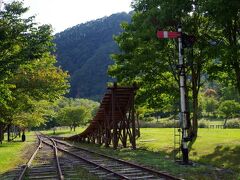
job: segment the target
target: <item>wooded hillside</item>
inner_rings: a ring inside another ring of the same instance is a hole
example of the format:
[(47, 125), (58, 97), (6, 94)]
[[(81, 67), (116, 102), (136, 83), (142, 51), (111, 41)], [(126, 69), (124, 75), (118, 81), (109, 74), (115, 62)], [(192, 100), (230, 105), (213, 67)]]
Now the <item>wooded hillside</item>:
[(71, 87), (69, 97), (75, 97), (88, 98), (96, 100), (99, 100), (104, 93), (106, 87), (106, 83), (112, 80), (107, 74), (108, 65), (113, 63), (110, 58), (110, 54), (117, 52), (118, 48), (116, 44), (113, 39), (113, 35), (118, 35), (122, 31), (120, 27), (121, 22), (125, 21), (129, 22), (131, 17), (129, 14), (123, 13), (117, 13), (119, 14), (114, 14), (108, 17), (106, 17), (75, 26), (55, 35), (55, 41), (57, 49), (56, 53), (57, 57), (58, 63), (63, 69), (69, 71), (71, 78)]

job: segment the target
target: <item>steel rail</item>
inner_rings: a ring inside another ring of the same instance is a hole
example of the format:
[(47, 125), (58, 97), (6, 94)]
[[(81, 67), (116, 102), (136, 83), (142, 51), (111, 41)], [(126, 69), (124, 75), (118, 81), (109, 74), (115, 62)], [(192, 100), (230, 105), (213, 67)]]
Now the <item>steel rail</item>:
[(31, 157), (25, 166), (20, 175), (18, 179), (19, 180), (23, 180), (24, 177), (28, 168), (29, 168), (32, 162), (39, 150), (42, 146), (42, 140), (38, 137), (40, 136), (37, 136), (39, 141), (39, 144), (37, 148), (34, 153), (33, 153)]
[[(121, 178), (122, 179), (130, 179), (127, 177), (117, 173), (102, 166), (87, 159), (73, 153), (59, 147), (56, 148), (59, 149), (59, 150), (68, 154), (84, 161), (90, 164), (94, 164), (93, 165), (103, 169), (108, 172), (116, 176)], [(50, 145), (50, 144), (44, 141), (42, 142), (49, 145)]]
[(60, 180), (64, 180), (64, 177), (61, 169), (59, 160), (58, 156), (58, 152), (56, 142), (52, 139), (50, 137), (51, 142), (52, 140), (53, 146), (52, 146), (54, 149), (54, 154), (56, 161), (57, 168), (58, 174), (58, 176)]
[(93, 154), (97, 154), (97, 155), (111, 159), (122, 163), (127, 164), (134, 167), (153, 173), (159, 176), (163, 176), (169, 179), (176, 180), (181, 180), (181, 178), (178, 178), (168, 174), (161, 172), (145, 167), (139, 165), (126, 161), (119, 159), (106, 155), (96, 152), (83, 148), (79, 147), (66, 143), (60, 141), (54, 138), (53, 138), (56, 142), (67, 146), (76, 148), (84, 151), (89, 152)]

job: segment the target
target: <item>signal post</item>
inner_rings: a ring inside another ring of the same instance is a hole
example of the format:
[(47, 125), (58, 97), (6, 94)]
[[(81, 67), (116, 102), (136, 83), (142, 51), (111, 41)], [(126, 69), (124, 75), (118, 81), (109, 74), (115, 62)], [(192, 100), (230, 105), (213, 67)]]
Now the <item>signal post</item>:
[[(177, 32), (159, 31), (157, 31), (157, 37), (160, 39), (166, 38), (171, 39), (178, 39), (178, 45), (179, 59), (178, 63), (179, 73), (179, 79), (180, 99), (180, 123), (182, 131), (181, 147), (182, 155), (182, 163), (185, 164), (189, 164), (189, 159), (188, 142), (190, 139), (188, 135), (188, 130), (190, 127), (190, 120), (188, 108), (188, 99), (186, 84), (185, 61), (184, 63), (184, 48), (185, 47), (189, 47), (191, 46), (188, 42), (188, 38), (190, 38), (194, 41), (194, 37), (182, 33), (182, 29), (180, 25)], [(183, 48), (183, 43), (184, 41), (184, 46)], [(182, 38), (184, 37), (185, 39)]]

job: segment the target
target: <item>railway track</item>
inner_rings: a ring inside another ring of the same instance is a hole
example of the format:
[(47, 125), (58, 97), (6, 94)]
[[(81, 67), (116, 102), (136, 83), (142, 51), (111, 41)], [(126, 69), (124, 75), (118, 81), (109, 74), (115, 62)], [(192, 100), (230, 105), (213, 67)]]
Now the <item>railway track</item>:
[(15, 178), (19, 180), (28, 179), (59, 179), (63, 180), (61, 169), (59, 166), (59, 161), (58, 157), (57, 150), (54, 145), (54, 142), (47, 144), (46, 143), (40, 136), (38, 136), (39, 142), (39, 144), (36, 150), (31, 157), (21, 172), (18, 178)]
[(83, 169), (97, 178), (95, 179), (108, 179), (112, 180), (117, 179), (130, 179), (134, 180), (143, 179), (155, 180), (174, 179), (179, 179), (168, 174), (160, 172), (141, 166), (98, 153), (74, 146), (66, 142), (61, 141), (56, 139), (50, 138), (41, 134), (42, 135), (38, 135), (39, 141), (39, 145), (37, 149), (25, 167), (18, 179), (20, 180), (25, 179), (61, 179), (59, 180), (68, 179), (81, 179), (81, 175), (77, 174), (79, 169)]
[(90, 172), (96, 175), (100, 178), (105, 179), (180, 179), (165, 173), (157, 171), (125, 161), (108, 156), (102, 154), (87, 150), (87, 149), (77, 147), (65, 142), (55, 139), (54, 139), (57, 145), (58, 149), (78, 158), (83, 158), (81, 159), (93, 167), (86, 169)]

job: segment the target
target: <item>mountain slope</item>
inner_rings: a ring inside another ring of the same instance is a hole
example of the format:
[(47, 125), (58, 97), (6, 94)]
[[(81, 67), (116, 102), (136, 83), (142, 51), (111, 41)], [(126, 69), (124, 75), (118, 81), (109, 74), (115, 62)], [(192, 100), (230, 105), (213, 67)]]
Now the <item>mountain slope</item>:
[(124, 21), (130, 22), (131, 17), (129, 14), (123, 13), (116, 14), (93, 21), (88, 22), (84, 24), (80, 24), (55, 35), (55, 41), (57, 49), (56, 53), (57, 57), (58, 63), (63, 69), (69, 71), (71, 78), (71, 87), (69, 95), (71, 97), (77, 97), (94, 99), (94, 100), (98, 99), (102, 96), (105, 91), (106, 87), (106, 83), (112, 80), (107, 74), (108, 65), (112, 63), (109, 56), (111, 54), (118, 51), (117, 46), (113, 40), (113, 36), (118, 34), (122, 31), (120, 27), (120, 23)]

